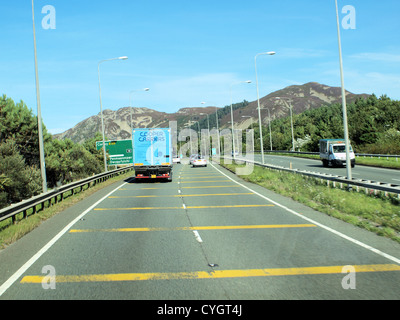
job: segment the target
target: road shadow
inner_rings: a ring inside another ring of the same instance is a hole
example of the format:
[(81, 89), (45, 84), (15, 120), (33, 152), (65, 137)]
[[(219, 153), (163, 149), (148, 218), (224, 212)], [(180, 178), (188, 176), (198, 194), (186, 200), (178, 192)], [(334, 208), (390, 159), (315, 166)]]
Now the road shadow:
[(163, 183), (167, 183), (171, 182), (166, 179), (136, 179), (135, 177), (131, 177), (126, 179), (123, 181), (129, 184), (146, 184)]
[(136, 178), (134, 177), (130, 177), (126, 179), (123, 181), (130, 184), (132, 183), (135, 183)]

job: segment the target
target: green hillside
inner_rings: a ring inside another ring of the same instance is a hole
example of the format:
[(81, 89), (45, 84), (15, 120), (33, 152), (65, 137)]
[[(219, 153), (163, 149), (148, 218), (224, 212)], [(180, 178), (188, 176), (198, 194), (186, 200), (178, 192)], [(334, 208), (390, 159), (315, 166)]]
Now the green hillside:
[[(352, 103), (347, 105), (349, 133), (349, 137), (357, 153), (400, 154), (400, 101), (392, 100), (386, 96), (382, 96), (378, 99), (374, 94), (365, 99), (359, 99)], [(329, 106), (324, 106), (293, 115), (295, 144), (296, 150), (318, 152), (318, 140), (326, 138), (340, 138), (344, 137), (343, 128), (342, 104), (334, 104)], [(291, 150), (292, 144), (291, 126), (290, 117), (286, 117), (275, 120), (271, 122), (273, 150)], [(270, 150), (270, 144), (269, 127), (263, 127), (263, 132), (264, 150)], [(256, 142), (255, 149), (260, 151), (260, 143), (257, 144), (259, 133), (258, 128), (255, 128), (255, 134)]]

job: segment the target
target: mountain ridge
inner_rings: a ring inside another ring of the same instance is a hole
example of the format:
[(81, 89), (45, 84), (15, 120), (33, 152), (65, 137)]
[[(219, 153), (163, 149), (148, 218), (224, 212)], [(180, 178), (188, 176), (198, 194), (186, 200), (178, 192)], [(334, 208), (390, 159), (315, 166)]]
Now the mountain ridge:
[[(112, 140), (122, 140), (130, 138), (131, 118), (132, 116), (132, 128), (159, 127), (168, 127), (169, 121), (178, 121), (178, 128), (189, 124), (193, 126), (194, 121), (199, 121), (200, 128), (207, 128), (207, 118), (205, 114), (209, 114), (210, 129), (216, 126), (216, 117), (211, 116), (218, 112), (219, 128), (231, 127), (230, 105), (223, 108), (219, 108), (211, 106), (190, 108), (184, 107), (173, 113), (160, 112), (150, 108), (124, 107), (115, 110), (107, 109), (103, 111), (105, 130), (105, 135)], [(278, 90), (260, 98), (261, 115), (263, 124), (268, 124), (269, 119), (268, 108), (271, 120), (289, 115), (288, 102), (293, 107), (293, 113), (297, 114), (310, 109), (341, 102), (341, 88), (328, 86), (313, 81), (302, 85), (294, 85)], [(97, 132), (101, 131), (101, 118), (99, 113), (80, 122), (72, 128), (62, 133), (53, 135), (57, 139), (70, 139), (75, 142), (80, 143), (93, 137)], [(258, 100), (250, 102), (245, 102), (242, 106), (235, 106), (233, 114), (236, 127), (242, 129), (247, 128), (253, 123), (258, 123)], [(350, 103), (359, 98), (366, 98), (370, 94), (356, 94), (346, 91), (347, 102)]]

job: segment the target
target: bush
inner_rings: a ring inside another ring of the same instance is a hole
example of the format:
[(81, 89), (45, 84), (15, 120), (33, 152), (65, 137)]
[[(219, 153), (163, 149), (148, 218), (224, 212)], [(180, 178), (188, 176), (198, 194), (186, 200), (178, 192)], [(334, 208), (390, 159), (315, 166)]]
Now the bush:
[[(0, 99), (0, 207), (26, 199), (40, 193), (42, 188), (39, 154), (38, 123), (37, 118), (22, 100), (18, 105), (4, 94)], [(99, 135), (83, 145), (76, 144), (70, 140), (61, 141), (52, 138), (51, 134), (47, 133), (45, 126), (43, 126), (43, 135), (45, 154), (46, 174), (49, 189), (50, 188), (87, 177), (101, 172), (103, 163), (101, 153), (95, 149), (95, 142)]]
[(391, 128), (381, 135), (376, 143), (364, 146), (362, 149), (362, 153), (381, 154), (400, 154), (400, 131), (393, 128)]
[(18, 148), (14, 140), (7, 140), (6, 142), (0, 143), (0, 207), (4, 207), (13, 203), (19, 202), (24, 199), (40, 194), (42, 186), (40, 170), (33, 166), (27, 166), (23, 157), (19, 152)]

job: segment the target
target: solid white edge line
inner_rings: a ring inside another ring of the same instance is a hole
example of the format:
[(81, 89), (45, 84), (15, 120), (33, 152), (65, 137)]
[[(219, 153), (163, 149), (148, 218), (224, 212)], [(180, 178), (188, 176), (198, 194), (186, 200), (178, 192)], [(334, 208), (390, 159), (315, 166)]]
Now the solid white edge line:
[(278, 206), (287, 211), (297, 216), (318, 226), (345, 239), (364, 248), (369, 250), (394, 262), (400, 265), (400, 259), (396, 258), (364, 243), (359, 241), (340, 232), (336, 230), (322, 224), (302, 215), (291, 209), (283, 205), (278, 203), (259, 193), (236, 181), (221, 171), (212, 164), (211, 164), (215, 169), (232, 181), (246, 189), (261, 197), (277, 206)]
[(57, 242), (63, 235), (69, 231), (71, 227), (96, 206), (107, 198), (116, 191), (126, 185), (128, 183), (125, 183), (115, 189), (99, 200), (71, 222), (41, 249), (17, 271), (5, 282), (0, 286), (0, 298), (4, 293), (4, 292), (10, 288), (13, 283), (25, 273), (27, 269), (31, 267), (41, 256), (53, 246), (53, 244)]

